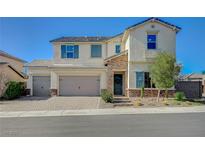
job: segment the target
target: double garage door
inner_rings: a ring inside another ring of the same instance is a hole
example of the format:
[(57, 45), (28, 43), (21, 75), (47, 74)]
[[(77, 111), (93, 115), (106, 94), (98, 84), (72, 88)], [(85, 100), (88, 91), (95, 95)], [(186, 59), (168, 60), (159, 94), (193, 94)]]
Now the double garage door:
[[(98, 96), (100, 93), (100, 78), (97, 76), (60, 76), (59, 79), (59, 95), (64, 96)], [(50, 76), (33, 76), (33, 95), (36, 96), (49, 96), (50, 94)]]
[(96, 76), (60, 76), (59, 79), (59, 95), (64, 96), (98, 96), (100, 92), (100, 78)]

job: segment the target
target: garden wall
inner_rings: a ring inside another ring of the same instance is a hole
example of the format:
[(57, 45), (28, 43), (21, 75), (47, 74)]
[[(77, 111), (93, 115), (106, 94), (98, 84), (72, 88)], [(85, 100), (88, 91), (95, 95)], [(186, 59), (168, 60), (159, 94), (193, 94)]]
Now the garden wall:
[(201, 98), (202, 96), (202, 82), (200, 81), (178, 81), (175, 86), (177, 92), (184, 92), (184, 93), (187, 99), (188, 98)]

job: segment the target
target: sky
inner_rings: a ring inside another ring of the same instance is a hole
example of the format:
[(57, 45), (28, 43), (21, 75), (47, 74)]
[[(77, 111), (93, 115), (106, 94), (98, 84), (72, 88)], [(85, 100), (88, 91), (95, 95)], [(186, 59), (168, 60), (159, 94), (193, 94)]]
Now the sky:
[[(29, 62), (36, 59), (52, 59), (53, 55), (53, 51), (51, 43), (49, 42), (50, 40), (64, 36), (112, 36), (120, 33), (124, 31), (128, 27), (139, 22), (147, 19), (148, 18), (142, 17), (98, 17), (93, 18), (89, 17), (80, 17), (56, 18), (50, 17), (42, 18), (38, 17), (34, 18), (27, 18), (19, 17), (11, 18), (5, 17), (7, 18), (0, 17), (0, 49)], [(178, 18), (180, 17), (168, 18), (163, 17), (159, 19), (169, 22), (182, 28), (182, 29), (177, 35), (176, 41), (176, 45), (177, 61), (183, 65), (182, 73), (185, 74), (194, 72), (199, 73), (205, 69), (205, 18)]]

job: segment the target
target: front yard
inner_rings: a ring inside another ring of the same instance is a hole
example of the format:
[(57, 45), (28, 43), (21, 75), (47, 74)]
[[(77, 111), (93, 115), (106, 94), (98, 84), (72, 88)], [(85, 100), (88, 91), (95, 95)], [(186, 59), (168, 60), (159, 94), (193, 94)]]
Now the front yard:
[(198, 106), (205, 105), (205, 99), (201, 99), (189, 100), (178, 101), (173, 98), (163, 99), (165, 98), (160, 98), (159, 102), (157, 102), (156, 98), (132, 98), (131, 101), (132, 99), (133, 106), (137, 108), (144, 107), (185, 107)]
[(178, 101), (172, 98), (170, 98), (166, 100), (162, 98), (161, 97), (159, 102), (156, 101), (156, 98), (135, 98), (137, 97), (130, 98), (131, 102), (129, 103), (125, 102), (122, 106), (118, 105), (118, 103), (106, 103), (99, 97), (53, 97), (49, 98), (27, 97), (22, 97), (20, 98), (15, 100), (5, 101), (0, 101), (0, 112), (17, 111), (40, 111), (44, 110), (48, 111), (61, 110), (71, 110), (92, 109), (99, 109), (120, 108), (126, 107), (133, 108), (143, 108), (164, 107), (185, 107), (200, 106), (205, 105), (205, 99), (195, 100), (190, 100)]

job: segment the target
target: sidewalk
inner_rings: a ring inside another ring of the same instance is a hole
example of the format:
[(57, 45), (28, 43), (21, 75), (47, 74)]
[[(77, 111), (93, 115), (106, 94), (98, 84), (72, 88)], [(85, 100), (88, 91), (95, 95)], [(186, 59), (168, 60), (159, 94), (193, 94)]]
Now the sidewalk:
[(147, 108), (131, 108), (111, 109), (93, 109), (73, 110), (66, 110), (46, 111), (28, 111), (8, 112), (0, 112), (0, 116), (1, 118), (12, 117), (34, 117), (53, 116), (70, 116), (89, 115), (118, 115), (122, 114), (126, 115), (131, 114), (151, 114), (170, 113), (188, 113), (205, 112), (205, 106), (197, 106), (193, 107), (167, 107)]

